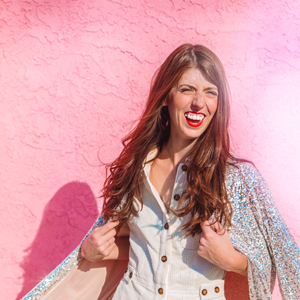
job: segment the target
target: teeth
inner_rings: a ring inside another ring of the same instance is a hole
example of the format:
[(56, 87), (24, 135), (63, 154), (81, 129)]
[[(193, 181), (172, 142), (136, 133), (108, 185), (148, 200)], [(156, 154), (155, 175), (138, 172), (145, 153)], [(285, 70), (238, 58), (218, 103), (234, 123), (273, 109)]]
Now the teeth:
[(185, 116), (189, 119), (193, 120), (202, 121), (204, 119), (204, 115), (195, 114), (189, 113), (185, 114)]

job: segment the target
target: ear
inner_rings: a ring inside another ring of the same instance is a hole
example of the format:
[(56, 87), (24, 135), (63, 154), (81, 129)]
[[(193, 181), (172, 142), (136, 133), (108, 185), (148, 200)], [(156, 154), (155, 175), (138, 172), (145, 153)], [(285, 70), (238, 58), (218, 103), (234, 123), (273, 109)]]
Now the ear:
[(164, 100), (163, 102), (163, 106), (168, 106), (169, 94)]

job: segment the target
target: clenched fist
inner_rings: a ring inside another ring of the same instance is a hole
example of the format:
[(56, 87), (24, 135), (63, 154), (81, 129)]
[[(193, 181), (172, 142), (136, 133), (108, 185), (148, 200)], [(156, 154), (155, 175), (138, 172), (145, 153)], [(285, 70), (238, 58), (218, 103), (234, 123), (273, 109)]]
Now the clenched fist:
[(208, 261), (227, 271), (232, 271), (243, 275), (247, 275), (247, 261), (246, 257), (235, 249), (232, 244), (229, 237), (228, 231), (218, 222), (214, 224), (210, 224), (210, 221), (206, 221), (201, 224), (202, 231), (201, 236), (199, 243), (199, 247), (197, 253)]

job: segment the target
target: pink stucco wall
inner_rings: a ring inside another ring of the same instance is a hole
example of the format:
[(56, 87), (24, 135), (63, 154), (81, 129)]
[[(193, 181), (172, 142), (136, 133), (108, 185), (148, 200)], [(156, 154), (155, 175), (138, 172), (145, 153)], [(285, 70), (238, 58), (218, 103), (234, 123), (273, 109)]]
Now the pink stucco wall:
[[(232, 1), (226, 0), (88, 0), (8, 0), (0, 2), (0, 129), (1, 196), (0, 299), (19, 299), (68, 254), (77, 245), (100, 211), (101, 201), (98, 197), (105, 174), (99, 167), (98, 155), (104, 162), (113, 159), (121, 149), (120, 139), (131, 127), (133, 121), (139, 116), (148, 91), (151, 76), (171, 50), (183, 42), (201, 43), (213, 49), (225, 64), (232, 93), (232, 114), (231, 133), (235, 151), (241, 156), (253, 161), (268, 181), (279, 209), (300, 245), (300, 210), (300, 133), (300, 84), (300, 2), (296, 0), (251, 0)], [(247, 299), (238, 279), (229, 274), (228, 289), (232, 295), (230, 299)], [(274, 293), (274, 300), (280, 299), (278, 287)]]

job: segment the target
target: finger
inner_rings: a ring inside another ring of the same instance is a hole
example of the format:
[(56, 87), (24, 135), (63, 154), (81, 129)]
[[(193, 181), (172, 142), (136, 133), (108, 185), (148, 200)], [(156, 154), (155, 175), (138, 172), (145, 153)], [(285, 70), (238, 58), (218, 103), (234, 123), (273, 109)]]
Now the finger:
[(112, 245), (115, 241), (115, 239), (113, 236), (111, 239), (107, 240), (108, 246), (108, 247)]
[(202, 231), (204, 231), (204, 232), (208, 230), (209, 230), (210, 225), (211, 225), (209, 221), (207, 220), (201, 223), (200, 224)]
[(107, 238), (102, 237), (101, 239), (97, 240), (96, 245), (95, 251), (96, 253), (101, 255), (105, 256), (109, 255), (106, 253), (109, 252), (111, 248), (112, 245), (115, 245), (115, 237)]
[(105, 242), (109, 240), (114, 237), (117, 233), (116, 229), (114, 228), (112, 228), (112, 229), (104, 234), (101, 238), (103, 242)]
[(207, 252), (205, 248), (206, 247), (200, 246), (199, 247), (197, 251), (197, 254), (202, 257), (205, 258), (207, 257)]
[(201, 225), (201, 227), (204, 232), (206, 233), (210, 232), (209, 228), (210, 229), (216, 233), (219, 233), (217, 232), (222, 230), (221, 229), (219, 226), (219, 225), (221, 226), (221, 224), (214, 218), (216, 217), (211, 216), (208, 220), (201, 223), (202, 226), (203, 223), (203, 228)]
[(119, 221), (113, 221), (109, 222), (102, 226), (101, 228), (103, 228), (105, 232), (107, 232), (116, 227), (119, 225)]
[(210, 222), (210, 226), (213, 231), (217, 233), (218, 231), (218, 226), (217, 224), (218, 222), (214, 215), (212, 214), (210, 218), (207, 220)]
[(219, 223), (214, 220), (213, 223), (211, 223), (210, 227), (213, 231), (217, 233), (219, 228), (218, 224)]
[(101, 227), (99, 227), (99, 231), (100, 231), (104, 234), (114, 228), (118, 226), (119, 225), (119, 221), (111, 221), (113, 222), (109, 222), (107, 223)]
[(207, 245), (207, 241), (205, 237), (201, 237), (199, 241), (199, 248), (202, 247), (208, 246)]
[(110, 255), (114, 248), (116, 247), (116, 243), (114, 242), (104, 251), (103, 255), (104, 253), (104, 256), (106, 256)]
[(107, 223), (104, 225), (100, 227), (95, 228), (92, 233), (98, 238), (100, 238), (100, 237), (105, 235), (108, 232), (115, 228), (119, 223), (118, 221), (114, 222), (111, 222)]
[(109, 245), (109, 244), (108, 240), (105, 244), (107, 247), (105, 249), (101, 249), (101, 253), (100, 256), (105, 257), (109, 256), (113, 250), (116, 247), (116, 243), (114, 241), (113, 243)]
[[(101, 252), (105, 250), (109, 245), (108, 241), (112, 239), (116, 234), (116, 229), (114, 228), (107, 232), (103, 235), (103, 232), (94, 230), (87, 239), (89, 240), (91, 244), (95, 245), (96, 248)], [(110, 243), (112, 243), (111, 241)]]
[(217, 221), (214, 225), (215, 225), (215, 227), (217, 234), (221, 235), (225, 234), (226, 230), (226, 229), (221, 223)]

